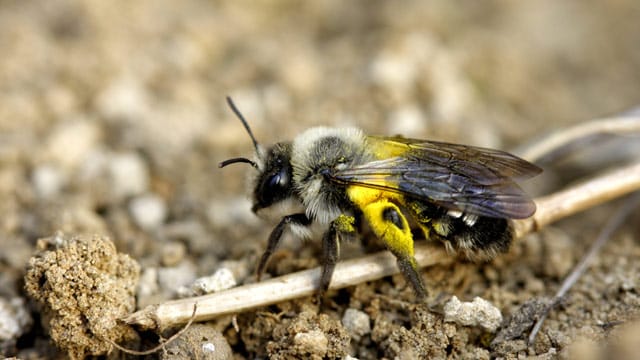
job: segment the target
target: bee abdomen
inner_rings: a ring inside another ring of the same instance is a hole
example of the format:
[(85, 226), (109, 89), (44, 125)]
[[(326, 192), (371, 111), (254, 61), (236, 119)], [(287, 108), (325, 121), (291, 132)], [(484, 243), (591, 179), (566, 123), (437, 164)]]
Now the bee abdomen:
[(513, 238), (513, 230), (509, 219), (485, 217), (445, 209), (441, 207), (416, 200), (408, 202), (408, 206), (418, 224), (427, 230), (428, 239), (437, 239), (443, 242), (449, 251), (462, 255), (474, 261), (490, 260), (498, 254), (507, 251)]

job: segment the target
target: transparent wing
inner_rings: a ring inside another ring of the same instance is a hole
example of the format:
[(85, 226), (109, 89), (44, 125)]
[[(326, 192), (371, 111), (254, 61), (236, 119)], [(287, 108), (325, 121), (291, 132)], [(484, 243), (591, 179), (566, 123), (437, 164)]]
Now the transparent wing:
[(535, 204), (514, 181), (531, 177), (541, 172), (540, 168), (524, 160), (503, 151), (448, 143), (421, 140), (372, 137), (368, 137), (368, 143), (380, 159), (354, 167), (335, 171), (329, 176), (338, 182), (383, 189), (398, 192), (411, 197), (427, 200), (446, 208), (476, 215), (503, 218), (527, 218), (535, 212)]

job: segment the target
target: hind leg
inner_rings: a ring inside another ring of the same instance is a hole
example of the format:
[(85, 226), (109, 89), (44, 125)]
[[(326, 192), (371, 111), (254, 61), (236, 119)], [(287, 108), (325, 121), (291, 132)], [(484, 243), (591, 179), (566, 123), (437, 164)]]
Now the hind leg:
[(421, 277), (418, 271), (417, 263), (414, 257), (413, 238), (409, 224), (397, 205), (385, 199), (380, 199), (366, 205), (361, 208), (364, 218), (369, 224), (374, 233), (383, 241), (388, 249), (396, 256), (398, 267), (409, 282), (413, 288), (418, 298), (422, 299), (426, 297), (426, 291)]

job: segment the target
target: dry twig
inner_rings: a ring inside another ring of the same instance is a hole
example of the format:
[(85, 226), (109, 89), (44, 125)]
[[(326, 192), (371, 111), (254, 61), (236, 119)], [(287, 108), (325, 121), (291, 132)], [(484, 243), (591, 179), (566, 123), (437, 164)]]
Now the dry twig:
[(536, 162), (546, 157), (552, 156), (556, 152), (565, 147), (578, 142), (583, 139), (589, 138), (593, 136), (605, 134), (613, 135), (626, 136), (630, 134), (636, 134), (640, 133), (640, 117), (630, 115), (625, 116), (599, 119), (579, 124), (568, 129), (551, 134), (540, 140), (522, 148), (518, 155), (533, 162)]
[(195, 319), (195, 315), (197, 310), (198, 304), (196, 302), (192, 304), (193, 307), (191, 315), (188, 320), (187, 324), (179, 331), (174, 334), (169, 338), (165, 341), (163, 341), (159, 344), (153, 348), (143, 351), (139, 351), (126, 348), (116, 343), (110, 339), (104, 339), (108, 342), (113, 346), (119, 350), (125, 353), (137, 356), (144, 356), (152, 354), (162, 349), (165, 349), (166, 346), (171, 343), (177, 339), (190, 328)]
[(585, 182), (547, 196), (536, 198), (537, 212), (532, 218), (515, 221), (516, 239), (538, 230), (558, 220), (640, 189), (640, 163), (635, 163), (623, 167)]

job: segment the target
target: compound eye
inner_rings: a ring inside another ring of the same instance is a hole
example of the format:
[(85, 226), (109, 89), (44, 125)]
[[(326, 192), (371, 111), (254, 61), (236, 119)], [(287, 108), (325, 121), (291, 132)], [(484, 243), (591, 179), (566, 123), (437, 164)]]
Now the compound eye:
[(269, 177), (267, 186), (269, 189), (273, 189), (279, 186), (279, 185), (281, 181), (281, 175), (278, 173)]
[(265, 164), (262, 170), (258, 175), (257, 182), (253, 194), (254, 203), (252, 210), (255, 212), (268, 207), (276, 203), (292, 196), (294, 192), (292, 174), (292, 168), (289, 162), (289, 150), (283, 148), (284, 145), (279, 145), (276, 149), (272, 149), (264, 160)]
[(279, 172), (272, 175), (267, 179), (267, 184), (266, 188), (270, 191), (278, 191), (278, 190), (286, 187), (288, 182), (288, 177), (286, 172), (286, 168), (279, 171)]

